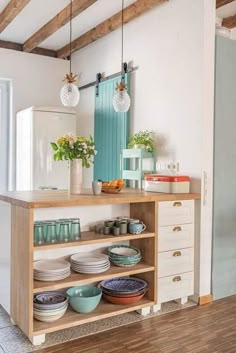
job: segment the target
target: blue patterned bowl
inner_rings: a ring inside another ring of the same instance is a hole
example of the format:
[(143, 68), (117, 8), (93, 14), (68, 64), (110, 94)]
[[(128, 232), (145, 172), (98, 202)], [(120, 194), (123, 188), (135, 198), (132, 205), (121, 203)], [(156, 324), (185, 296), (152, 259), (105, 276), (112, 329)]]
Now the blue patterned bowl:
[(107, 280), (101, 282), (100, 285), (103, 290), (103, 287), (106, 291), (110, 291), (114, 293), (116, 292), (123, 293), (121, 292), (130, 293), (134, 293), (139, 292), (147, 287), (147, 282), (141, 279), (134, 277), (124, 277), (120, 278), (116, 278)]

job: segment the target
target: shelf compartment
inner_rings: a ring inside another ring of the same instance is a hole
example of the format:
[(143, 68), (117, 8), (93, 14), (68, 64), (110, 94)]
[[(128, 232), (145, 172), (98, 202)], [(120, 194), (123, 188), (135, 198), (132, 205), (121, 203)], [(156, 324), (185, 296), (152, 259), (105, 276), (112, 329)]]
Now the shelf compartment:
[(83, 285), (108, 279), (132, 275), (154, 271), (156, 267), (141, 262), (136, 265), (131, 267), (120, 267), (112, 265), (110, 269), (106, 272), (98, 274), (92, 274), (90, 275), (77, 273), (72, 271), (71, 275), (65, 279), (58, 281), (45, 282), (39, 281), (34, 280), (34, 288), (33, 293), (57, 290), (78, 285)]
[(69, 308), (65, 314), (62, 318), (54, 322), (50, 323), (46, 323), (34, 320), (33, 325), (33, 335), (37, 335), (44, 334), (72, 327), (106, 318), (137, 310), (146, 307), (154, 305), (154, 301), (151, 301), (144, 297), (139, 301), (135, 303), (127, 305), (117, 305), (109, 303), (103, 300), (99, 303), (98, 307), (93, 312), (85, 314), (78, 313)]
[(84, 231), (86, 232), (82, 232), (80, 240), (72, 242), (67, 242), (59, 243), (47, 244), (38, 246), (34, 246), (34, 251), (50, 250), (58, 248), (74, 247), (77, 246), (90, 245), (100, 243), (114, 242), (131, 240), (136, 239), (142, 239), (155, 237), (155, 233), (146, 231), (140, 234), (131, 234), (127, 233), (126, 235), (112, 236), (114, 235), (106, 235), (93, 232), (89, 231)]

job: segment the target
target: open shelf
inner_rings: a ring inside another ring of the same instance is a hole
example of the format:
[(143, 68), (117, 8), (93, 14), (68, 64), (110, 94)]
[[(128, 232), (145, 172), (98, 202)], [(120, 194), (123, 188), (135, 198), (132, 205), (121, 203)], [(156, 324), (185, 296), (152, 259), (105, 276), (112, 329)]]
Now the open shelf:
[(72, 271), (71, 275), (65, 279), (57, 281), (52, 281), (48, 282), (38, 281), (34, 280), (34, 286), (33, 293), (45, 291), (56, 290), (78, 285), (82, 285), (100, 281), (105, 280), (110, 278), (114, 278), (123, 276), (127, 276), (137, 274), (154, 271), (156, 267), (141, 262), (136, 265), (131, 267), (121, 267), (115, 266), (111, 264), (111, 266), (109, 270), (105, 272), (97, 274), (83, 274), (77, 273)]
[(118, 315), (154, 305), (154, 301), (151, 301), (144, 297), (140, 300), (132, 304), (126, 305), (118, 305), (112, 304), (102, 300), (94, 311), (90, 313), (84, 314), (78, 313), (69, 308), (65, 314), (62, 318), (56, 321), (51, 323), (47, 323), (34, 320), (33, 325), (33, 334), (38, 335), (52, 332), (72, 327), (86, 323), (93, 322), (97, 320), (103, 319)]
[(147, 231), (143, 232), (140, 234), (130, 234), (128, 233), (124, 235), (115, 236), (111, 235), (106, 235), (93, 232), (89, 231), (84, 231), (86, 232), (82, 232), (81, 237), (82, 238), (77, 241), (69, 242), (58, 243), (39, 245), (41, 246), (34, 246), (34, 250), (38, 251), (39, 250), (46, 250), (60, 248), (72, 247), (93, 244), (111, 242), (130, 240), (137, 239), (143, 239), (153, 237), (155, 237), (155, 233), (152, 233)]

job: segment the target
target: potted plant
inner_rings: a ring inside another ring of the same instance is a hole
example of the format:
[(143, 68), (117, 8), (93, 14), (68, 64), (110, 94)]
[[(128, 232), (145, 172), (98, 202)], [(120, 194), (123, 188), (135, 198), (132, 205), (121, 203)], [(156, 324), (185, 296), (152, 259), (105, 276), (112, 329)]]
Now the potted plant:
[(67, 134), (58, 138), (56, 142), (51, 142), (51, 145), (54, 151), (54, 160), (57, 161), (66, 160), (70, 161), (70, 184), (69, 188), (71, 193), (80, 193), (82, 188), (82, 167), (89, 168), (91, 163), (93, 163), (93, 157), (95, 156), (96, 152), (93, 137), (91, 136), (87, 139), (81, 136), (76, 136), (70, 133)]
[(149, 152), (153, 152), (154, 150), (154, 140), (152, 136), (152, 132), (147, 130), (143, 130), (145, 131), (140, 131), (132, 136), (129, 137), (128, 148), (143, 148), (147, 150)]

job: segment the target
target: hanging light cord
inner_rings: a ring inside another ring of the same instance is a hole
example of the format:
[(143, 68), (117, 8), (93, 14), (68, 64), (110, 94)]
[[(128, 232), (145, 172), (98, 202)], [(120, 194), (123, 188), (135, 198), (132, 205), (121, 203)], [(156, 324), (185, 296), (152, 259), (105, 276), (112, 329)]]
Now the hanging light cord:
[(122, 9), (121, 13), (122, 17), (121, 32), (122, 43), (121, 54), (121, 69), (122, 77), (122, 81), (124, 81), (125, 77), (125, 75), (123, 63), (123, 55), (124, 47), (123, 49), (124, 33), (124, 27), (123, 29), (124, 25), (124, 0), (122, 0)]
[(72, 47), (72, 0), (70, 2), (70, 74), (71, 72), (71, 65), (72, 67), (71, 63), (71, 59)]

